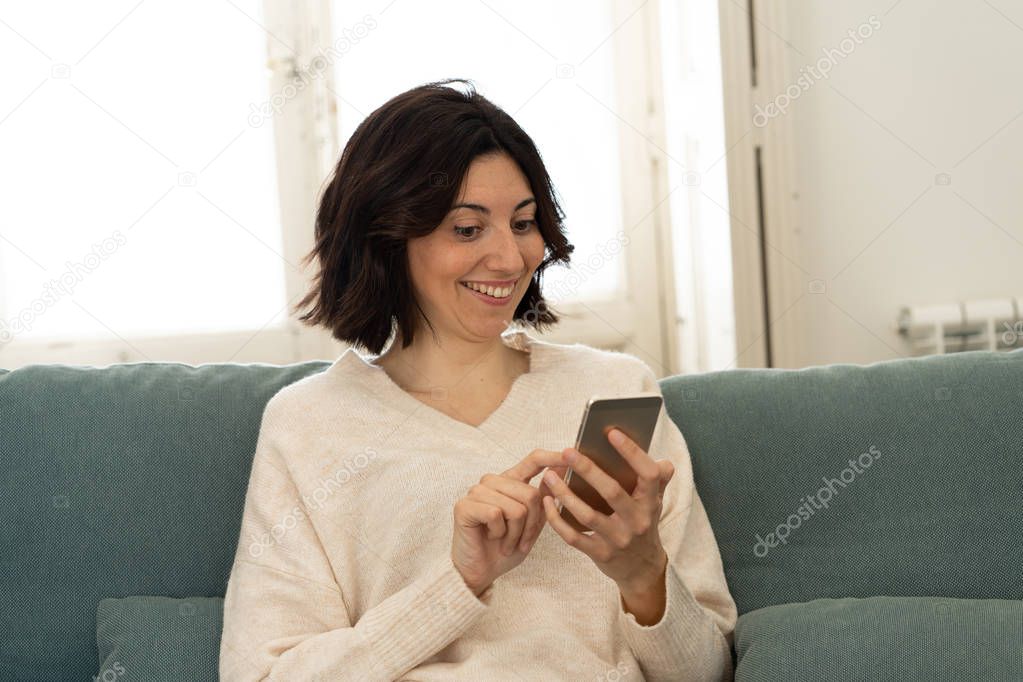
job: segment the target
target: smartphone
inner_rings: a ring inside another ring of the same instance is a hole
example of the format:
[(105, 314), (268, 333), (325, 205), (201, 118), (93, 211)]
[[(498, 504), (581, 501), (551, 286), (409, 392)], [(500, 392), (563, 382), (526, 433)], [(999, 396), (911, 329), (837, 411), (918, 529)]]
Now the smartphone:
[[(630, 494), (635, 490), (638, 475), (606, 437), (611, 428), (619, 429), (644, 450), (648, 452), (663, 401), (662, 395), (645, 395), (608, 398), (592, 397), (586, 407), (576, 439), (575, 449), (588, 457), (601, 469), (612, 477)], [(602, 496), (581, 476), (575, 475), (570, 467), (566, 472), (565, 480), (570, 489), (582, 500), (598, 512), (610, 515), (615, 512)], [(594, 532), (582, 524), (555, 498), (559, 514), (577, 531), (588, 533)]]

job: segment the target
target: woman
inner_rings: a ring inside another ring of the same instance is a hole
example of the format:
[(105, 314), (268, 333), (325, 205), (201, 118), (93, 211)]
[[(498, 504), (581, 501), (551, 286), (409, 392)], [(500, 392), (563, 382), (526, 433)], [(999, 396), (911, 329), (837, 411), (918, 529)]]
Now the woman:
[[(370, 356), (349, 348), (326, 371), (294, 382), (270, 398), (263, 415), (242, 522), (241, 539), (226, 593), (220, 671), (223, 680), (375, 680), (728, 679), (732, 673), (730, 647), (736, 616), (715, 539), (694, 486), (687, 444), (662, 407), (649, 454), (627, 439), (615, 446), (636, 470), (640, 481), (630, 494), (570, 446), (588, 398), (660, 391), (654, 374), (644, 362), (629, 354), (539, 340), (516, 325), (541, 329), (558, 321), (540, 294), (541, 274), (551, 263), (567, 263), (573, 249), (562, 232), (563, 215), (537, 149), (512, 118), (467, 86), (464, 94), (445, 80), (412, 89), (388, 101), (361, 124), (348, 142), (318, 209), (314, 256), (321, 265), (312, 290), (298, 307), (313, 306), (302, 321), (329, 328), (335, 338), (371, 350)], [(561, 477), (569, 466), (603, 494), (615, 512), (598, 514), (570, 492)], [(577, 533), (556, 513), (555, 497), (594, 532)]]

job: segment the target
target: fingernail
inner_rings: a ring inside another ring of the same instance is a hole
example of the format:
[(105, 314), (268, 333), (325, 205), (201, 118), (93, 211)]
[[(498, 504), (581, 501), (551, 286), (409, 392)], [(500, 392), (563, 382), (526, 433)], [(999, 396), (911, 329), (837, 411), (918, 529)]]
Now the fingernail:
[(549, 470), (545, 472), (544, 477), (545, 482), (550, 486), (556, 485), (557, 478), (556, 474)]
[(624, 435), (617, 429), (612, 429), (609, 434), (609, 439), (612, 444), (617, 446), (622, 445), (625, 441)]

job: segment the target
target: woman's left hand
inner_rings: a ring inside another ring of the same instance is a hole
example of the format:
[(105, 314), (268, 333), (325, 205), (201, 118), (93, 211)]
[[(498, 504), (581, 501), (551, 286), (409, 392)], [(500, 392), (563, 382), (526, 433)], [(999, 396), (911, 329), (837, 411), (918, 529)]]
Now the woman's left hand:
[[(573, 493), (563, 479), (549, 469), (542, 478), (548, 487), (579, 522), (595, 532), (589, 536), (571, 527), (560, 515), (552, 498), (544, 496), (543, 503), (548, 522), (567, 543), (588, 555), (602, 572), (615, 581), (623, 595), (640, 594), (662, 581), (668, 555), (661, 544), (658, 527), (664, 490), (674, 473), (674, 467), (669, 460), (655, 461), (641, 448), (617, 428), (608, 433), (609, 441), (637, 473), (637, 483), (631, 494), (587, 457), (572, 448), (563, 449), (563, 460), (602, 496), (614, 511), (610, 516), (596, 511)], [(617, 433), (623, 440), (617, 444), (614, 439)]]

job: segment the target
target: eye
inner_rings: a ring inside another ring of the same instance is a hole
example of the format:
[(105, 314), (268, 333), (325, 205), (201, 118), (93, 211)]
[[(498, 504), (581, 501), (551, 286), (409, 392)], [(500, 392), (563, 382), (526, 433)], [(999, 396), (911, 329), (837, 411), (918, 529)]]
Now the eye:
[[(462, 231), (481, 230), (482, 228), (474, 225), (464, 226), (455, 225), (453, 229), (458, 236), (466, 240), (472, 239), (476, 233), (468, 234)], [(530, 230), (534, 226), (538, 224), (535, 219), (529, 219), (515, 222), (515, 227), (520, 233), (524, 233)]]
[(462, 232), (458, 232), (461, 230), (478, 230), (482, 228), (475, 226), (454, 226), (454, 230), (458, 236), (466, 238), (472, 238), (474, 235), (467, 235)]

